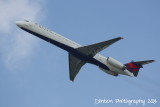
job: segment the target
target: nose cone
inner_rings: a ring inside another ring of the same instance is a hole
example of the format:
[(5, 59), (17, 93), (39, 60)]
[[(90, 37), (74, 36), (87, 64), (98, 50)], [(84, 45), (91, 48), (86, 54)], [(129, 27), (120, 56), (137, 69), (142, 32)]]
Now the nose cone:
[(23, 26), (23, 22), (21, 21), (16, 21), (16, 25), (19, 27), (22, 27)]

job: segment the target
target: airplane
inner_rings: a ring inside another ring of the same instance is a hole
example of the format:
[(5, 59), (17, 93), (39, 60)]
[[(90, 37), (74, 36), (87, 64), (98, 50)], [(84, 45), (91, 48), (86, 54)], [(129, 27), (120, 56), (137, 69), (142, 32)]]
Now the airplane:
[(82, 66), (88, 63), (98, 66), (104, 72), (113, 76), (118, 76), (119, 74), (128, 76), (133, 77), (137, 77), (138, 73), (140, 68), (143, 68), (143, 65), (148, 64), (154, 62), (154, 60), (136, 61), (137, 62), (133, 61), (129, 62), (130, 63), (123, 64), (111, 57), (107, 57), (107, 58), (97, 53), (107, 48), (114, 43), (124, 38), (120, 37), (118, 37), (113, 39), (97, 43), (86, 46), (82, 46), (79, 44), (71, 40), (64, 37), (59, 34), (52, 31), (34, 22), (28, 21), (29, 20), (25, 20), (23, 21), (16, 21), (16, 25), (23, 30), (40, 38), (58, 47), (63, 49), (68, 52), (69, 58), (69, 76), (71, 81), (73, 81), (80, 70)]

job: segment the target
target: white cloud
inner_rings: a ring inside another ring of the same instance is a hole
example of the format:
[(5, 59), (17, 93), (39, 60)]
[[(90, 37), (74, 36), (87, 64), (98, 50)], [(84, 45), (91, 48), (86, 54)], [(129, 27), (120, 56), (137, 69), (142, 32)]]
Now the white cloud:
[(21, 31), (15, 24), (15, 21), (19, 20), (23, 20), (25, 19), (35, 21), (41, 21), (36, 19), (41, 19), (42, 21), (42, 17), (44, 13), (43, 11), (42, 13), (42, 5), (38, 5), (41, 3), (30, 0), (0, 0), (0, 24), (1, 22), (0, 29), (0, 49), (1, 47), (0, 53), (1, 61), (4, 62), (7, 68), (12, 69), (16, 68), (24, 59), (29, 57), (32, 53), (37, 43), (37, 39), (36, 39), (30, 35), (25, 32)]

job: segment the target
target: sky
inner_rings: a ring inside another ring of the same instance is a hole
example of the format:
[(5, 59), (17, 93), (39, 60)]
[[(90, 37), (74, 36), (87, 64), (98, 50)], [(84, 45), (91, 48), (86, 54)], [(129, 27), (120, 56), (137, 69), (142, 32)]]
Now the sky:
[[(160, 9), (160, 0), (33, 0), (0, 0), (0, 78), (0, 107), (80, 107), (84, 106), (89, 107), (104, 107), (108, 106), (113, 107), (124, 107), (135, 106), (139, 107), (143, 106), (148, 107), (156, 107), (160, 106), (160, 88), (159, 67), (160, 53), (159, 49), (160, 33)], [(141, 69), (137, 78), (133, 78), (121, 75), (117, 77), (110, 76), (102, 71), (96, 66), (88, 64), (82, 67), (74, 82), (69, 81), (68, 53), (63, 50), (36, 37), (20, 29), (15, 25), (15, 21), (20, 20), (25, 20), (25, 19), (36, 22), (82, 45), (87, 45), (111, 39), (117, 37), (123, 37), (124, 39), (119, 41), (108, 48), (99, 53), (106, 57), (111, 57), (125, 64), (133, 60), (135, 61), (152, 59), (156, 60), (156, 62), (146, 65)], [(136, 101), (141, 100), (145, 100), (145, 105), (139, 102), (137, 106), (134, 102), (130, 105), (127, 103), (99, 103), (96, 101), (105, 99), (114, 101), (118, 99), (132, 100)], [(157, 101), (156, 105), (148, 102), (151, 102)]]

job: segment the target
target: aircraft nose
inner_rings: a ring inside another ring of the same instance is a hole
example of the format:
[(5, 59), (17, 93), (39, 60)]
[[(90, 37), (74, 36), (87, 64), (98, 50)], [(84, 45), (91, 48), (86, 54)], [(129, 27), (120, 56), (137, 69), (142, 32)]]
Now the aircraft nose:
[(20, 21), (16, 21), (16, 25), (19, 27), (22, 27), (23, 23)]

